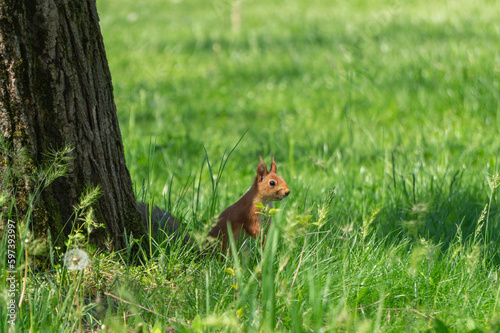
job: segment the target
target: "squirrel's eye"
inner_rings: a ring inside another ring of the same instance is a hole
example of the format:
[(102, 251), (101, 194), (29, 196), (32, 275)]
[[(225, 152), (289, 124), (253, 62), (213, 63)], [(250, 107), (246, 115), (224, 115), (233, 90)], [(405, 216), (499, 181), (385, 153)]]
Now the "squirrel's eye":
[(275, 186), (276, 184), (274, 180), (272, 180), (269, 182), (270, 186)]

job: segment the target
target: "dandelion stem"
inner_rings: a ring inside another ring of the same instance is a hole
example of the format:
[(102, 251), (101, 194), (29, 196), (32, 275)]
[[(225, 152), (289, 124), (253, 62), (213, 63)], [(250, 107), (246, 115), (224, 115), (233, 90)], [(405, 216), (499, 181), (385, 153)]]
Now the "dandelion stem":
[[(24, 267), (25, 272), (23, 280), (23, 285), (19, 301), (18, 306), (20, 309), (25, 295), (25, 292), (27, 283), (28, 265), (28, 251), (27, 246), (24, 247), (25, 255), (25, 269)], [(26, 238), (25, 243), (29, 242), (28, 241)]]

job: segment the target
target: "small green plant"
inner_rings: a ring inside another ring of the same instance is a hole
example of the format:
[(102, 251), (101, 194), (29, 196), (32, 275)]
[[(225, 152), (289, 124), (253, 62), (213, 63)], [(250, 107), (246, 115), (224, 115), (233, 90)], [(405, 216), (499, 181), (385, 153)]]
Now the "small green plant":
[(259, 240), (260, 238), (260, 252), (262, 256), (268, 232), (270, 228), (273, 216), (277, 214), (281, 210), (270, 206), (264, 205), (258, 201), (255, 205), (258, 209), (257, 214), (263, 215), (262, 216)]
[(79, 203), (73, 207), (74, 214), (74, 218), (71, 224), (72, 228), (67, 240), (65, 242), (66, 247), (69, 249), (86, 246), (88, 243), (90, 233), (99, 228), (105, 228), (104, 224), (96, 223), (94, 219), (94, 212), (92, 206), (102, 194), (99, 186), (95, 186), (97, 187), (85, 189), (80, 196)]

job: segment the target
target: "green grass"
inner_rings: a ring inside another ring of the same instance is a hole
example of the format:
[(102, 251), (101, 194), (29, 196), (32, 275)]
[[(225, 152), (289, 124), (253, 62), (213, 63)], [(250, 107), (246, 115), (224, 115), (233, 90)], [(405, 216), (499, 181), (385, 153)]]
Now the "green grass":
[[(139, 255), (142, 265), (131, 265), (130, 252), (98, 253), (89, 248), (94, 263), (75, 280), (60, 263), (57, 248), (51, 272), (29, 275), (17, 331), (73, 331), (78, 329), (78, 309), (72, 296), (78, 293), (85, 329), (95, 331), (104, 323), (111, 331), (169, 329), (200, 331), (337, 331), (361, 332), (378, 331), (495, 332), (500, 329), (499, 234), (498, 181), (500, 141), (500, 3), (496, 1), (396, 1), (388, 3), (358, 0), (347, 3), (328, 1), (162, 1), (98, 0), (98, 9), (115, 91), (115, 96), (128, 166), (139, 198), (153, 201), (181, 218), (190, 234), (203, 236), (212, 217), (241, 196), (251, 184), (260, 153), (268, 164), (273, 153), (281, 175), (286, 179), (292, 194), (281, 203), (263, 253), (257, 241), (250, 241), (239, 256), (227, 261), (197, 259), (178, 244), (159, 243), (151, 260)], [(223, 173), (212, 180), (206, 160), (207, 154), (214, 172), (245, 131), (245, 136), (227, 161)], [(2, 306), (0, 326), (8, 328)], [(218, 182), (217, 193), (213, 193), (213, 180)]]

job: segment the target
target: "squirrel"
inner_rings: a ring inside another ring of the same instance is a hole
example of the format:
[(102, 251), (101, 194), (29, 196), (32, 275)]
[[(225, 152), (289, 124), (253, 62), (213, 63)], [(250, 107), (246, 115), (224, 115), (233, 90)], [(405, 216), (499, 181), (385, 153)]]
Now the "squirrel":
[[(248, 236), (256, 238), (260, 231), (261, 225), (261, 214), (258, 214), (260, 210), (254, 203), (260, 202), (265, 205), (269, 205), (274, 201), (279, 201), (285, 198), (290, 194), (290, 190), (283, 178), (276, 174), (277, 168), (273, 157), (269, 172), (261, 156), (260, 161), (256, 170), (256, 176), (250, 189), (235, 203), (224, 210), (218, 217), (218, 222), (211, 230), (208, 235), (208, 238), (214, 238), (218, 240), (220, 249), (224, 254), (228, 247), (229, 240), (228, 223), (230, 223), (234, 241), (237, 242), (242, 231)], [(268, 230), (270, 225), (270, 220)]]
[[(287, 197), (291, 193), (284, 179), (276, 173), (277, 168), (273, 157), (269, 172), (261, 156), (256, 170), (256, 176), (250, 189), (235, 203), (224, 210), (218, 217), (218, 222), (211, 230), (208, 234), (207, 243), (212, 239), (218, 240), (220, 252), (225, 253), (228, 248), (229, 240), (228, 223), (230, 223), (234, 240), (237, 242), (242, 231), (248, 236), (256, 238), (260, 231), (261, 225), (261, 214), (257, 213), (261, 210), (254, 204), (258, 202), (268, 206), (274, 201), (279, 201)], [(173, 235), (173, 240), (176, 241), (180, 238), (179, 221), (167, 211), (162, 210), (155, 205), (151, 211), (151, 221), (153, 234), (157, 233), (159, 229), (163, 229), (167, 234)], [(138, 203), (137, 207), (142, 216), (143, 224), (147, 231), (149, 221), (149, 205), (144, 203)], [(181, 240), (184, 245), (192, 242), (189, 236), (187, 235)]]

